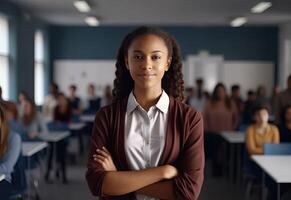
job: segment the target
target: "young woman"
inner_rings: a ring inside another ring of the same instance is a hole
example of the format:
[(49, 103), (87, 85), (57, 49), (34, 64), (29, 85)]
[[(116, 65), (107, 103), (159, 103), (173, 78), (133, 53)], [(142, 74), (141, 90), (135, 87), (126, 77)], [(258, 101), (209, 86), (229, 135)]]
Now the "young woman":
[(102, 199), (194, 199), (198, 198), (203, 181), (204, 165), (203, 121), (200, 113), (183, 103), (183, 81), (181, 57), (179, 48), (175, 40), (166, 33), (156, 28), (146, 27), (140, 27), (126, 36), (119, 50), (116, 65), (116, 77), (113, 91), (114, 103), (101, 109), (96, 115), (91, 142), (91, 147), (87, 166), (88, 170), (86, 175), (87, 181), (92, 193)]
[(48, 132), (47, 126), (41, 114), (37, 110), (37, 108), (33, 100), (29, 99), (25, 99), (23, 103), (23, 114), (21, 118), (20, 116), (20, 121), (25, 130), (27, 134), (27, 135), (22, 138), (25, 140), (37, 140), (39, 135)]
[(247, 128), (246, 137), (246, 145), (249, 155), (259, 154), (263, 154), (263, 147), (265, 143), (274, 143), (278, 144), (280, 141), (279, 132), (277, 127), (268, 123), (269, 114), (268, 107), (264, 106), (258, 106), (254, 111), (254, 113), (255, 123), (251, 125)]
[(0, 182), (0, 189), (1, 199), (6, 200), (8, 200), (10, 197), (12, 189), (11, 180), (11, 174), (20, 154), (21, 150), (21, 139), (19, 135), (13, 132), (9, 131), (7, 119), (6, 114), (6, 109), (4, 112), (4, 108), (0, 104), (0, 174), (5, 176), (4, 180)]

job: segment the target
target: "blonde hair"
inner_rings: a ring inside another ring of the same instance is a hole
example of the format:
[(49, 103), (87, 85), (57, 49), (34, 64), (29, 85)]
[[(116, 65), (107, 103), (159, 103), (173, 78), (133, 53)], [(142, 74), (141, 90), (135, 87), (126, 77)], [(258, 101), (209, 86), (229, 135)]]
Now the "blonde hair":
[(2, 158), (6, 152), (7, 150), (8, 142), (9, 130), (6, 117), (5, 111), (2, 105), (0, 105), (0, 158)]

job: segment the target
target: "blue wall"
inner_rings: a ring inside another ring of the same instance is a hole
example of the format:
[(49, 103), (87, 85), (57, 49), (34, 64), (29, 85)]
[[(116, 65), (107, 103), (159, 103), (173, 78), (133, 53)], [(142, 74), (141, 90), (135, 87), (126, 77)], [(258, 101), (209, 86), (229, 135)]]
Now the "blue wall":
[[(161, 27), (175, 37), (181, 46), (182, 51), (184, 58), (188, 54), (196, 54), (201, 50), (206, 50), (213, 54), (219, 54), (224, 56), (225, 60), (256, 60), (271, 61), (275, 63), (275, 77), (277, 77), (278, 47), (278, 27), (242, 27), (238, 28), (226, 27), (201, 27), (179, 26)], [(114, 59), (123, 38), (127, 33), (135, 28), (131, 26), (115, 27), (104, 26), (98, 27), (91, 27), (81, 26), (77, 27), (65, 26), (50, 26), (51, 41), (50, 45), (51, 59), (51, 63), (57, 59)]]

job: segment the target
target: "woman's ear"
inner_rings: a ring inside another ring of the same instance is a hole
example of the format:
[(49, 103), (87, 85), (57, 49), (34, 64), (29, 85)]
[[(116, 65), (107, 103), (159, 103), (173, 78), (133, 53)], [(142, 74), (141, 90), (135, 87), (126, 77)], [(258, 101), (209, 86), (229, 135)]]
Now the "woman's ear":
[(129, 69), (128, 58), (126, 57), (124, 58), (126, 67), (129, 71)]
[(168, 71), (170, 67), (172, 61), (172, 57), (169, 57), (167, 61), (167, 66), (165, 71)]

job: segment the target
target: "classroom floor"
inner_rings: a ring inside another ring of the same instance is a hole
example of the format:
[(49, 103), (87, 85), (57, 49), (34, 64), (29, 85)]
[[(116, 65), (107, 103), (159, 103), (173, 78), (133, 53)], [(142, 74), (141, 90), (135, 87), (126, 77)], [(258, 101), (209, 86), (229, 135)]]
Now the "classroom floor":
[[(41, 182), (39, 189), (41, 196), (41, 200), (52, 200), (50, 199), (59, 200), (67, 199), (74, 200), (89, 200), (98, 199), (93, 197), (90, 193), (86, 182), (84, 177), (86, 169), (85, 166), (86, 160), (86, 156), (83, 158), (78, 158), (77, 164), (69, 166), (68, 170), (69, 184), (65, 185), (62, 184), (61, 181), (56, 181), (53, 183), (48, 184), (43, 182)], [(222, 178), (211, 178), (210, 173), (209, 164), (207, 164), (206, 171), (206, 175), (202, 191), (199, 200), (210, 200), (214, 199), (229, 200), (243, 200), (244, 192), (242, 186), (230, 184), (232, 183), (224, 177)]]

